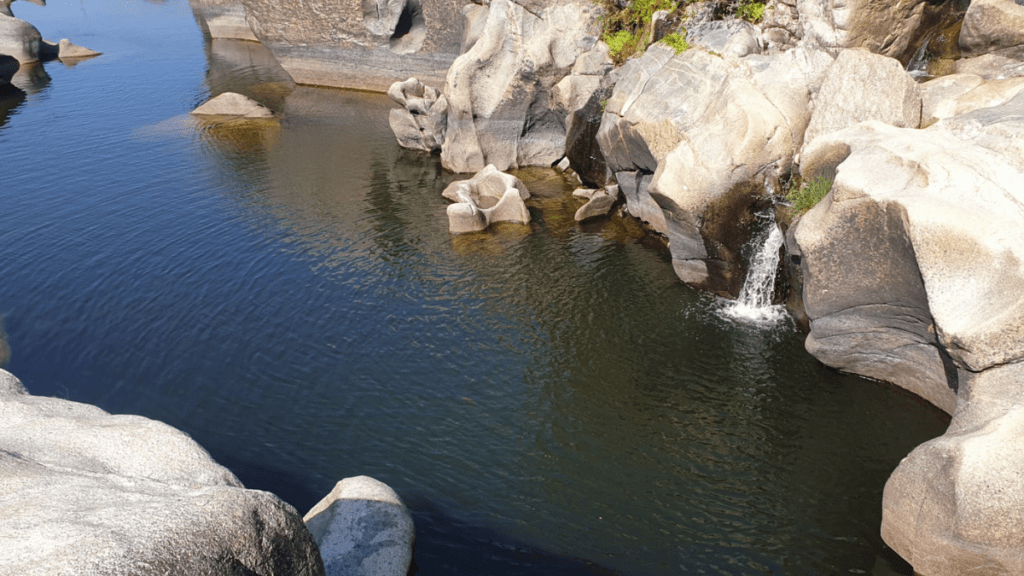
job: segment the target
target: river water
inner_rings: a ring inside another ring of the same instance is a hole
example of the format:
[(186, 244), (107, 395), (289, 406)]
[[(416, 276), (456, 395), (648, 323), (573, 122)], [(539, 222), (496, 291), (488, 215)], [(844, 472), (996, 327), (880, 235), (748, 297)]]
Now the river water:
[[(42, 8), (19, 1), (13, 9), (54, 40), (64, 37), (105, 54), (71, 67), (57, 61), (18, 79), (29, 95), (0, 105), (0, 308), (12, 353), (8, 366), (34, 394), (53, 395), (166, 421), (191, 435), (250, 487), (273, 491), (304, 513), (342, 477), (366, 474), (392, 485), (409, 505), (417, 525), (416, 574), (906, 574), (878, 537), (882, 487), (890, 472), (914, 446), (942, 432), (949, 419), (921, 400), (890, 386), (832, 372), (809, 357), (792, 322), (755, 326), (719, 315), (723, 303), (677, 282), (664, 247), (621, 218), (580, 228), (572, 219), (571, 186), (547, 169), (519, 173), (533, 192), (531, 226), (506, 225), (491, 233), (450, 237), (441, 190), (451, 179), (434, 157), (399, 150), (386, 124), (390, 102), (381, 95), (294, 86), (257, 44), (204, 40), (185, 1), (74, 0)], [(227, 88), (252, 95), (282, 114), (281, 122), (239, 126), (198, 124), (187, 111)]]

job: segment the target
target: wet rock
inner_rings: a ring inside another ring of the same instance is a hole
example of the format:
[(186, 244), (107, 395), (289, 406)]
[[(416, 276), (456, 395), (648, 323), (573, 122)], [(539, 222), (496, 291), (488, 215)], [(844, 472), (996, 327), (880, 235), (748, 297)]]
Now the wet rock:
[(914, 567), (915, 572), (932, 576), (958, 576), (966, 574), (1004, 575), (1024, 573), (1024, 479), (1020, 472), (1024, 467), (1024, 452), (1019, 448), (1024, 442), (1024, 364), (1018, 363), (992, 367), (980, 373), (965, 372), (953, 420), (945, 434), (918, 447), (902, 461), (887, 482), (883, 494), (882, 535), (887, 544)]
[(185, 434), (162, 423), (136, 416), (113, 416), (95, 407), (59, 399), (30, 396), (12, 375), (0, 369), (0, 507), (5, 511), (0, 517), (0, 573), (14, 575), (74, 574), (88, 576), (116, 574), (210, 574), (318, 576), (324, 572), (316, 546), (295, 510), (269, 493), (244, 489), (238, 480)]
[(40, 61), (43, 40), (38, 30), (27, 22), (10, 16), (0, 15), (0, 54), (10, 55), (22, 64)]
[(255, 101), (243, 95), (231, 92), (225, 92), (200, 106), (191, 112), (193, 115), (208, 116), (231, 116), (247, 118), (273, 118), (273, 112)]
[(430, 152), (439, 152), (444, 140), (448, 111), (447, 100), (435, 89), (425, 85), (413, 77), (405, 81), (393, 84), (388, 91), (388, 96), (404, 109), (392, 109), (389, 116), (389, 124), (402, 147)]
[(456, 203), (448, 206), (449, 230), (454, 233), (474, 232), (484, 230), (493, 222), (516, 222), (525, 224), (530, 221), (530, 216), (524, 202), (530, 195), (528, 189), (518, 178), (502, 172), (493, 165), (489, 165), (470, 179), (453, 182), (443, 191), (442, 196)]
[(582, 182), (597, 187), (607, 185), (611, 180), (608, 165), (604, 158), (597, 140), (597, 135), (599, 131), (606, 102), (611, 93), (611, 89), (598, 89), (591, 96), (585, 105), (572, 113), (567, 121), (568, 127), (566, 138), (566, 155), (571, 167), (579, 176)]
[(1017, 239), (1024, 237), (1024, 191), (1018, 186), (1024, 176), (1024, 161), (1019, 157), (1024, 139), (1024, 115), (1012, 112), (1024, 108), (1024, 96), (1018, 96), (1001, 110), (989, 108), (944, 121), (926, 130), (901, 129), (871, 121), (816, 139), (805, 151), (800, 170), (806, 179), (835, 175), (831, 194), (801, 219), (794, 234), (803, 254), (804, 301), (812, 325), (806, 348), (827, 365), (899, 384), (952, 413), (957, 381), (955, 367), (975, 372), (1024, 358), (1024, 248)]
[(311, 0), (300, 3), (282, 3), (275, 0), (242, 0), (250, 27), (257, 38), (269, 49), (297, 83), (314, 85), (364, 89), (384, 92), (395, 82), (414, 76), (431, 86), (441, 86), (452, 63), (459, 54), (463, 42), (464, 22), (462, 11), (467, 2), (463, 0)]
[(964, 74), (954, 74), (929, 81), (921, 85), (922, 101), (922, 125), (929, 125), (939, 120), (948, 118), (983, 108), (998, 106), (1009, 101), (1024, 90), (1024, 77), (1020, 77), (1003, 80), (985, 81), (981, 76)]
[(588, 202), (578, 209), (574, 217), (577, 222), (581, 222), (595, 218), (607, 216), (619, 198), (619, 187), (614, 184), (606, 188), (590, 191), (589, 195), (585, 196)]
[(441, 156), (443, 167), (456, 172), (475, 172), (492, 163), (500, 170), (522, 166), (549, 166), (565, 155), (567, 107), (582, 106), (590, 99), (583, 86), (595, 86), (600, 80), (582, 78), (561, 83), (568, 75), (594, 76), (595, 66), (607, 52), (597, 43), (599, 7), (588, 0), (561, 0), (533, 11), (509, 0), (491, 0), (481, 37), (451, 65), (444, 91), (449, 107), (448, 126)]
[(58, 47), (57, 57), (61, 59), (66, 59), (89, 58), (101, 55), (101, 53), (72, 43), (65, 38), (60, 40)]
[[(598, 139), (605, 160), (617, 175), (629, 212), (668, 234), (675, 272), (686, 283), (735, 295), (741, 286), (745, 263), (737, 256), (758, 198), (778, 188), (778, 178), (789, 171), (810, 117), (809, 103), (832, 59), (825, 53), (799, 49), (776, 55), (754, 55), (738, 60), (716, 56), (702, 50), (691, 50), (678, 55), (669, 47), (656, 45), (615, 72), (616, 88), (608, 100)], [(644, 175), (652, 175), (646, 190), (663, 214), (659, 219), (643, 194)]]
[(805, 146), (819, 136), (840, 130), (866, 120), (877, 120), (899, 127), (918, 128), (921, 121), (921, 95), (919, 86), (895, 59), (871, 53), (862, 49), (849, 49), (841, 52), (829, 70), (819, 92), (814, 100), (814, 110), (804, 138)]
[(209, 34), (211, 38), (258, 41), (246, 21), (245, 10), (241, 0), (189, 0), (189, 4), (200, 27)]
[(412, 558), (415, 530), (411, 516), (399, 496), (387, 485), (366, 475), (340, 480), (331, 492), (306, 514), (304, 521), (320, 549), (327, 576), (404, 576), (408, 573)]

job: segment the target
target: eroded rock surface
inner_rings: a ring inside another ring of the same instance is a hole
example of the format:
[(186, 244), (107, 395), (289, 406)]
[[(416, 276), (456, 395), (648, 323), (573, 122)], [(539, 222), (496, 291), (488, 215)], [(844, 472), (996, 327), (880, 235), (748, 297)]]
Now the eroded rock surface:
[(318, 545), (323, 557), (327, 576), (407, 576), (412, 559), (412, 550), (415, 538), (414, 524), (407, 508), (397, 494), (388, 485), (366, 476), (342, 479), (328, 495), (313, 507), (303, 519)]
[(388, 89), (388, 97), (404, 108), (391, 110), (389, 114), (389, 124), (402, 147), (430, 152), (440, 151), (444, 140), (447, 123), (448, 109), (447, 100), (438, 90), (426, 85), (414, 78), (410, 78), (402, 82), (396, 82)]
[(443, 191), (442, 196), (456, 203), (448, 206), (449, 228), (450, 232), (455, 233), (482, 231), (494, 222), (516, 222), (524, 224), (530, 222), (530, 216), (524, 202), (530, 195), (528, 189), (518, 178), (500, 171), (493, 165), (489, 165), (470, 179), (453, 182)]
[(315, 85), (365, 89), (385, 92), (393, 83), (413, 76), (434, 87), (443, 85), (448, 69), (461, 50), (464, 28), (463, 8), (467, 0), (312, 0), (284, 3), (273, 0), (242, 0), (250, 28), (261, 43), (269, 49), (297, 83)]
[(324, 574), (318, 550), (295, 510), (269, 493), (244, 489), (239, 481), (185, 434), (165, 424), (137, 416), (113, 416), (95, 407), (64, 400), (29, 395), (14, 376), (0, 369), (0, 542), (0, 574), (14, 576), (50, 576), (60, 574), (88, 576), (179, 574), (281, 575), (316, 576)]

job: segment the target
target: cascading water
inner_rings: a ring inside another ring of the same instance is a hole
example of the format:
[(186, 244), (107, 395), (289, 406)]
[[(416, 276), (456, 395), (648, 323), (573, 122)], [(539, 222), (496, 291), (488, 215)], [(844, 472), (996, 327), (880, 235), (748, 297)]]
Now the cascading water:
[(751, 261), (746, 279), (737, 299), (723, 307), (721, 311), (727, 317), (738, 320), (755, 323), (776, 323), (786, 316), (784, 306), (771, 304), (776, 273), (779, 263), (779, 251), (785, 239), (773, 219), (765, 233), (758, 236), (761, 246)]

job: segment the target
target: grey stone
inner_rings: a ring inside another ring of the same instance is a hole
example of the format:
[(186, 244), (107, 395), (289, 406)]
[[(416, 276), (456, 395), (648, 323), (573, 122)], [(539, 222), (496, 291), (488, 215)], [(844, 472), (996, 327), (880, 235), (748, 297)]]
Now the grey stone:
[(752, 54), (760, 54), (763, 50), (763, 43), (760, 33), (755, 26), (746, 21), (734, 18), (724, 20), (718, 20), (688, 25), (686, 29), (686, 39), (692, 45), (700, 46), (717, 53), (728, 56), (739, 58)]
[(43, 40), (38, 30), (27, 22), (10, 16), (0, 15), (0, 54), (5, 54), (13, 57), (22, 64), (40, 61)]
[(447, 100), (435, 89), (425, 85), (414, 78), (410, 78), (403, 82), (397, 82), (388, 89), (388, 96), (405, 109), (393, 109), (389, 114), (389, 123), (401, 146), (405, 148), (434, 152), (440, 151), (445, 135), (448, 111)]
[(922, 125), (932, 124), (939, 120), (949, 118), (976, 110), (998, 106), (1011, 100), (1024, 90), (1024, 77), (987, 81), (977, 75), (954, 74), (932, 80), (921, 85), (922, 99)]
[(528, 189), (518, 178), (502, 172), (493, 165), (489, 165), (470, 179), (453, 182), (442, 192), (442, 196), (456, 203), (448, 206), (449, 228), (450, 233), (460, 233), (482, 231), (494, 222), (516, 222), (525, 224), (530, 222), (530, 214), (523, 201), (531, 196)]
[(297, 83), (303, 84), (363, 89), (385, 92), (393, 83), (414, 76), (431, 86), (440, 87), (452, 63), (459, 54), (463, 41), (465, 0), (310, 0), (300, 3), (282, 3), (275, 0), (242, 0), (249, 26), (259, 41), (269, 49)]
[(340, 480), (331, 492), (308, 512), (304, 519), (310, 532), (320, 548), (327, 576), (406, 576), (410, 566), (415, 535), (414, 523), (406, 507), (397, 494), (387, 485), (367, 476), (359, 476)]
[(65, 38), (60, 40), (58, 47), (58, 52), (57, 57), (61, 59), (66, 59), (89, 58), (101, 55), (101, 53), (72, 43)]
[(959, 40), (960, 48), (964, 56), (975, 56), (1013, 47), (1024, 46), (1024, 7), (1011, 0), (972, 0), (964, 17)]
[(618, 199), (619, 195), (619, 190), (617, 185), (612, 185), (607, 188), (593, 191), (587, 199), (587, 203), (578, 209), (573, 218), (578, 222), (581, 222), (595, 218), (607, 216)]
[(841, 52), (829, 70), (820, 90), (814, 100), (814, 110), (804, 138), (805, 146), (819, 136), (840, 130), (866, 120), (877, 120), (899, 127), (919, 128), (921, 121), (921, 95), (919, 86), (895, 59), (871, 53), (862, 49), (849, 49)]
[(198, 23), (212, 38), (225, 39), (234, 39), (254, 41), (258, 40), (250, 28), (246, 20), (245, 10), (241, 0), (189, 0), (189, 4)]
[(549, 166), (565, 155), (566, 119), (573, 107), (585, 105), (589, 98), (588, 90), (600, 83), (586, 77), (560, 84), (582, 58), (580, 69), (590, 71), (601, 56), (587, 53), (601, 49), (597, 39), (599, 7), (587, 0), (560, 0), (535, 13), (509, 0), (491, 0), (481, 37), (451, 65), (444, 91), (449, 107), (447, 133), (441, 156), (443, 167), (456, 172), (476, 172), (491, 163), (501, 170), (523, 166)]
[(273, 112), (251, 99), (243, 95), (231, 92), (226, 92), (208, 101), (191, 112), (193, 115), (206, 116), (232, 116), (246, 118), (273, 118)]
[(1020, 472), (1024, 467), (1024, 364), (1018, 363), (995, 366), (980, 373), (965, 372), (953, 420), (945, 434), (918, 447), (903, 460), (886, 483), (883, 495), (882, 537), (888, 545), (913, 566), (916, 573), (932, 576), (991, 575), (1024, 574), (1024, 477)]
[(0, 574), (5, 576), (189, 574), (276, 575), (319, 576), (324, 570), (316, 546), (295, 510), (271, 494), (242, 488), (238, 480), (185, 434), (162, 423), (136, 416), (112, 416), (96, 407), (63, 400), (29, 395), (12, 375), (0, 369), (0, 516)]

